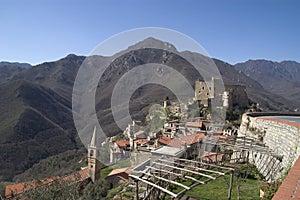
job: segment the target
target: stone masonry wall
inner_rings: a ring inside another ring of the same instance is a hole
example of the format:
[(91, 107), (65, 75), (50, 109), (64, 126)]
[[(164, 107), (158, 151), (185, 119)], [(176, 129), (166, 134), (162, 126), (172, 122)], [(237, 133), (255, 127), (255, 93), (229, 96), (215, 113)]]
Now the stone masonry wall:
[[(242, 119), (242, 123), (240, 127), (240, 135), (249, 136), (259, 138), (258, 133), (263, 134), (263, 141), (275, 154), (283, 156), (281, 163), (281, 169), (274, 170), (274, 164), (265, 167), (259, 166), (263, 168), (269, 167), (269, 171), (273, 171), (275, 177), (279, 178), (289, 170), (294, 164), (300, 154), (300, 127), (292, 123), (288, 123), (284, 121), (270, 118), (266, 118), (252, 117), (246, 114), (244, 114)], [(265, 159), (266, 162), (261, 161), (265, 166), (268, 161), (267, 159), (271, 159), (270, 156), (263, 156), (259, 155), (261, 159)], [(254, 164), (259, 165), (258, 159)], [(275, 162), (274, 160), (271, 162)]]

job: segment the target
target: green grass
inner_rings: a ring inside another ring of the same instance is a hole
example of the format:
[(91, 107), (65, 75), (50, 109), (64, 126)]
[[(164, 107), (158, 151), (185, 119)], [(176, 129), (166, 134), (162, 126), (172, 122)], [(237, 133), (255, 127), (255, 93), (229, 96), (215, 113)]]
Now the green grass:
[(129, 159), (125, 159), (127, 160), (121, 160), (111, 167), (113, 167), (113, 169), (124, 168), (132, 166), (131, 165), (131, 163)]
[(17, 123), (22, 113), (24, 112), (25, 108), (25, 107), (22, 102), (18, 99), (11, 101), (10, 102), (9, 106), (5, 105), (0, 105), (0, 110), (2, 111), (0, 123), (0, 132), (1, 132), (0, 136), (0, 140), (1, 142), (5, 142), (6, 141), (8, 136), (9, 136), (13, 133), (13, 129)]
[[(213, 180), (204, 185), (200, 185), (185, 193), (185, 195), (191, 196), (192, 197), (199, 198), (202, 200), (210, 200), (219, 199), (217, 200), (227, 199), (228, 191), (229, 175), (225, 175), (226, 180), (222, 177), (219, 178), (215, 180)], [(260, 199), (259, 194), (259, 180), (249, 179), (241, 180), (240, 178), (240, 199), (243, 200), (252, 199), (250, 200)], [(238, 194), (236, 185), (237, 181), (236, 177), (234, 177), (234, 182), (232, 192), (232, 199), (237, 199)]]

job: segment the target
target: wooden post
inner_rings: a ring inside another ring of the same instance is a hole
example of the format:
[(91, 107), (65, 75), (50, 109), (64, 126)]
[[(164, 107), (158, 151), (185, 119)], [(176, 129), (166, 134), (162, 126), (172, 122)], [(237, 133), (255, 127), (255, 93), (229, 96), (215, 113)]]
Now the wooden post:
[(231, 196), (233, 184), (234, 172), (234, 170), (232, 170), (230, 176), (230, 181), (228, 191), (228, 200), (231, 200)]
[(219, 163), (218, 162), (218, 145), (216, 145), (216, 151), (215, 160), (215, 164)]
[(136, 200), (139, 200), (139, 193), (138, 180), (134, 181), (136, 182)]

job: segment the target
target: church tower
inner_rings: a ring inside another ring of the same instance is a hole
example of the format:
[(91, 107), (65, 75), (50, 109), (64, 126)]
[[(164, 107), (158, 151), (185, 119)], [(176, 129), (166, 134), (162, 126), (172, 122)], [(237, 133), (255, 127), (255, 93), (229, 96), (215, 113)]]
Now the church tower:
[(95, 126), (91, 142), (89, 146), (88, 147), (88, 164), (89, 174), (91, 179), (93, 183), (100, 178), (100, 163), (98, 159), (97, 159), (99, 156), (99, 151), (97, 147), (96, 131), (96, 127)]

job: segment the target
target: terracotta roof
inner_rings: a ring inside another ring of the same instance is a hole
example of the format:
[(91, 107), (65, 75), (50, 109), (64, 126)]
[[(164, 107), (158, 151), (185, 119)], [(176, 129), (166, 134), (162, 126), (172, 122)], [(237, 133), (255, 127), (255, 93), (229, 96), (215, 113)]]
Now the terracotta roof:
[(82, 169), (81, 170), (68, 175), (62, 177), (62, 180), (75, 181), (81, 181), (86, 179), (90, 177), (89, 175), (89, 171), (88, 167), (86, 167)]
[(184, 145), (186, 144), (190, 145), (198, 142), (200, 138), (205, 138), (206, 136), (202, 133), (196, 133), (198, 134), (194, 134), (188, 135), (186, 136), (182, 134), (178, 134), (178, 138), (176, 138), (176, 137), (172, 139), (168, 137), (164, 136), (163, 136), (160, 138), (159, 138), (158, 142), (164, 145), (170, 146), (173, 147), (180, 148)]
[(187, 143), (181, 139), (177, 138), (173, 138), (173, 140), (172, 138), (168, 145), (169, 146), (173, 147), (180, 148)]
[(158, 142), (162, 144), (167, 145), (170, 143), (171, 140), (172, 139), (166, 136), (161, 136), (163, 137), (159, 138)]
[(13, 184), (7, 185), (5, 191), (5, 197), (7, 198), (13, 195), (17, 195), (22, 193), (31, 189), (37, 188), (38, 186), (52, 183), (55, 180), (59, 178), (60, 177), (51, 177), (53, 178), (44, 179), (40, 181), (40, 183), (37, 181), (25, 182)]
[(293, 126), (299, 129), (300, 129), (300, 124), (296, 123), (297, 122), (292, 122), (284, 120), (277, 119), (271, 118), (258, 118), (258, 120), (267, 120), (276, 122), (284, 124), (291, 126)]
[(130, 174), (131, 173), (131, 169), (129, 166), (128, 168), (124, 168), (116, 169), (112, 170), (107, 176), (108, 177), (116, 175), (121, 173), (125, 173)]
[(198, 142), (201, 137), (202, 139), (206, 137), (205, 134), (201, 133), (196, 133), (198, 134), (193, 134), (185, 136), (186, 135), (180, 134), (179, 137), (188, 144), (190, 145)]
[(194, 127), (202, 128), (203, 125), (202, 122), (186, 122), (185, 126)]
[(148, 139), (137, 139), (133, 141), (135, 142), (133, 143), (141, 144), (145, 144), (149, 142)]
[(117, 147), (125, 147), (129, 145), (129, 141), (125, 140), (119, 140), (117, 142), (116, 140), (116, 144), (119, 146)]
[(34, 189), (41, 186), (53, 183), (56, 180), (64, 180), (77, 181), (81, 181), (86, 179), (89, 178), (88, 168), (87, 167), (83, 169), (74, 173), (62, 177), (58, 176), (53, 177), (44, 179), (37, 181), (25, 182), (7, 185), (5, 191), (5, 197), (7, 198), (12, 196), (13, 195), (18, 195), (24, 192), (29, 190)]
[(298, 159), (290, 170), (288, 174), (279, 188), (272, 199), (273, 200), (292, 199), (300, 199), (300, 157), (298, 157)]

